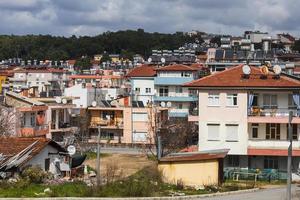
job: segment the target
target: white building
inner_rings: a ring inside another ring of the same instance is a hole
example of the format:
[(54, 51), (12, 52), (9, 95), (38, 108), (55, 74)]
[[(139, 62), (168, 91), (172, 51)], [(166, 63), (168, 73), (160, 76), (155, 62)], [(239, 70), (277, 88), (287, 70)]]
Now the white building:
[(198, 121), (199, 125), (199, 150), (208, 150), (224, 148), (230, 148), (228, 156), (225, 160), (225, 167), (235, 167), (261, 169), (268, 168), (286, 172), (288, 143), (287, 138), (288, 114), (292, 110), (294, 115), (292, 122), (293, 132), (293, 158), (292, 165), (294, 174), (297, 172), (300, 159), (300, 142), (299, 137), (300, 129), (300, 101), (299, 97), (300, 81), (289, 77), (283, 74), (277, 75), (271, 73), (264, 75), (258, 67), (250, 67), (251, 71), (250, 75), (244, 75), (242, 71), (242, 66), (237, 66), (187, 84), (185, 85), (191, 88), (198, 89), (199, 95), (199, 116), (189, 118), (190, 121)]

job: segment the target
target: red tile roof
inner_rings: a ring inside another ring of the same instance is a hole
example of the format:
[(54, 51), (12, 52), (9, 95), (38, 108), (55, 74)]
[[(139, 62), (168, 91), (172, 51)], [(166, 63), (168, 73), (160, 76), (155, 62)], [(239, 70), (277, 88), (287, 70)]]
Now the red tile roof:
[(172, 64), (174, 65), (170, 65), (156, 69), (156, 71), (195, 71), (199, 70), (199, 68), (195, 66), (190, 66), (179, 64)]
[(29, 156), (27, 160), (29, 160), (36, 155), (49, 144), (49, 145), (53, 146), (60, 151), (65, 152), (67, 152), (63, 148), (53, 141), (49, 139), (43, 138), (31, 138), (11, 137), (0, 137), (0, 155), (1, 153), (4, 157), (5, 155), (6, 160), (14, 156), (19, 153), (32, 144), (37, 141), (37, 142), (33, 147), (33, 149)]
[(143, 65), (141, 66), (135, 67), (134, 69), (130, 70), (126, 76), (127, 77), (152, 77), (156, 76), (156, 70), (155, 72), (156, 67), (154, 66), (147, 65)]
[(198, 87), (207, 88), (218, 87), (222, 88), (227, 87), (248, 88), (246, 87), (255, 88), (300, 88), (300, 81), (289, 77), (283, 74), (278, 78), (274, 78), (274, 73), (270, 72), (265, 78), (262, 78), (263, 74), (261, 72), (260, 68), (251, 66), (251, 75), (247, 78), (243, 77), (242, 65), (240, 65), (208, 76), (191, 82), (183, 85), (189, 87)]

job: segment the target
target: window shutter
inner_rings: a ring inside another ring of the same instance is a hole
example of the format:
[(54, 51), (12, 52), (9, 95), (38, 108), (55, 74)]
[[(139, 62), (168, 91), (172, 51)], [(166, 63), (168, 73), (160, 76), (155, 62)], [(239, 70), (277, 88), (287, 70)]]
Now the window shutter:
[(270, 139), (270, 124), (267, 123), (266, 126), (266, 139)]

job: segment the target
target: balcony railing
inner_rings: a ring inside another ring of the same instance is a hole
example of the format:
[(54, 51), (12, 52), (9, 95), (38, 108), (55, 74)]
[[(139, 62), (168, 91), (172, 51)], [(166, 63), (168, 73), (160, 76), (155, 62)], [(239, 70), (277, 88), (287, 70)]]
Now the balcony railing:
[(299, 116), (296, 108), (287, 108), (265, 107), (253, 106), (249, 111), (249, 116), (257, 116), (274, 117), (287, 117), (289, 116), (289, 112), (292, 111), (294, 116)]
[[(249, 147), (258, 148), (262, 148), (279, 149), (287, 149), (289, 145), (289, 141), (281, 139), (282, 140), (278, 140), (260, 139), (249, 139), (248, 141), (248, 145)], [(293, 148), (300, 148), (300, 141), (296, 140), (294, 140), (293, 143)]]
[(105, 126), (113, 127), (117, 127), (122, 128), (123, 126), (123, 121), (121, 120), (106, 120), (102, 119), (97, 121), (92, 121), (91, 123), (91, 127), (96, 127), (100, 126), (107, 127)]

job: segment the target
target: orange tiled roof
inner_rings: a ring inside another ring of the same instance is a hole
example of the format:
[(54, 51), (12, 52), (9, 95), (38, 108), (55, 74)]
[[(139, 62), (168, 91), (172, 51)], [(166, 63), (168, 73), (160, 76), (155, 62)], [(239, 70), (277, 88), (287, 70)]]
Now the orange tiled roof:
[(156, 69), (156, 71), (196, 71), (200, 69), (194, 66), (190, 66), (179, 64), (172, 64), (174, 65), (170, 65)]
[(129, 71), (127, 75), (125, 76), (128, 77), (152, 77), (156, 76), (156, 70), (155, 72), (156, 67), (154, 66), (147, 65), (144, 65), (136, 67)]
[(260, 68), (251, 66), (251, 75), (247, 78), (243, 77), (242, 65), (240, 65), (208, 76), (191, 82), (184, 85), (184, 86), (191, 87), (241, 87), (260, 88), (264, 88), (268, 87), (275, 88), (300, 88), (300, 81), (289, 77), (283, 74), (278, 78), (274, 78), (274, 73), (270, 72), (265, 78), (262, 78), (262, 74)]

